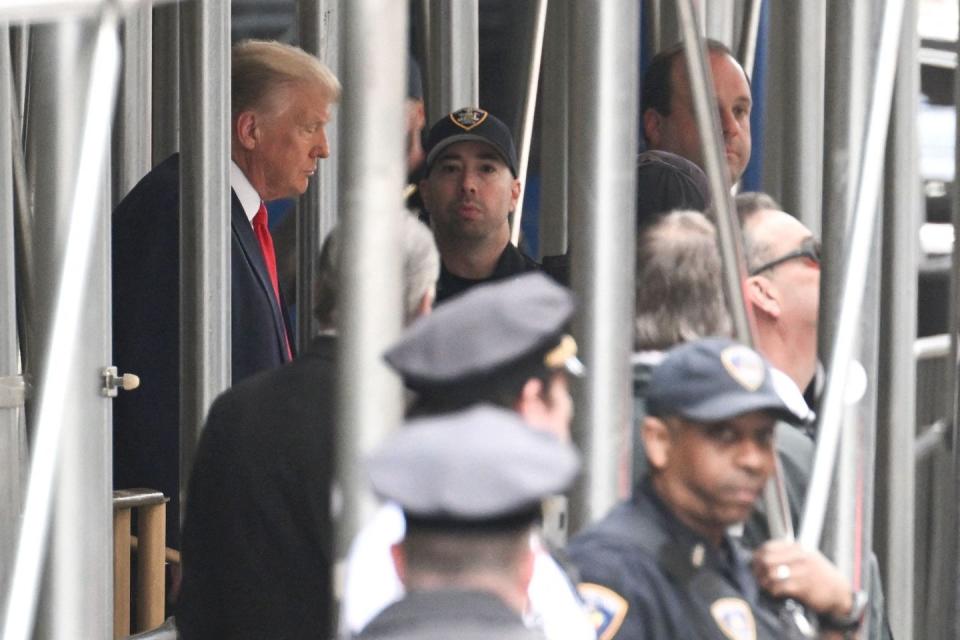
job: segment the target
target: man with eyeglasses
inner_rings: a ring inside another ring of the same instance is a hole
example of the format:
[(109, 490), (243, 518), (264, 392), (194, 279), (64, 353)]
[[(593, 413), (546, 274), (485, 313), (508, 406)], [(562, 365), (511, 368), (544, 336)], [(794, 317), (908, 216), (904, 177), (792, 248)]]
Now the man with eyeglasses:
[(748, 272), (746, 300), (752, 306), (756, 322), (756, 345), (759, 352), (794, 381), (801, 390), (809, 388), (817, 370), (817, 328), (820, 288), (820, 243), (799, 220), (787, 213), (768, 194), (749, 192), (737, 195), (736, 204), (743, 231)]

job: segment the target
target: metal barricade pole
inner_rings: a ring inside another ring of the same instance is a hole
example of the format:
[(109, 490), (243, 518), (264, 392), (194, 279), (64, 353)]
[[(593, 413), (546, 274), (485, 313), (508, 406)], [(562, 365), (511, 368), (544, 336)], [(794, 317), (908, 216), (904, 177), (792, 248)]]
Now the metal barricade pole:
[(430, 32), (429, 41), (430, 51), (427, 62), (427, 127), (446, 114), (462, 107), (479, 106), (479, 0), (430, 0), (429, 23)]
[(230, 4), (225, 2), (184, 3), (180, 10), (182, 101), (181, 105), (180, 214), (180, 392), (179, 519), (181, 523), (192, 464), (208, 408), (214, 400), (231, 383), (231, 194), (229, 178), (230, 146)]
[(628, 478), (618, 478), (618, 459), (632, 448), (623, 444), (629, 430), (631, 398), (629, 359), (632, 343), (635, 212), (635, 159), (638, 136), (637, 112), (639, 48), (639, 5), (631, 0), (593, 0), (574, 4), (570, 14), (570, 55), (569, 78), (570, 113), (578, 113), (577, 127), (570, 127), (568, 197), (571, 219), (572, 284), (581, 302), (574, 329), (589, 373), (582, 386), (575, 389), (577, 410), (573, 430), (586, 467), (571, 504), (571, 531), (605, 515), (625, 490)]
[[(63, 118), (52, 119), (55, 124), (31, 140), (37, 154), (49, 153), (50, 166), (58, 166), (57, 179), (46, 183), (37, 196), (38, 237), (54, 241), (44, 245), (50, 250), (38, 273), (50, 294), (42, 306), (52, 312), (41, 316), (46, 340), (30, 474), (12, 581), (7, 594), (2, 637), (6, 640), (27, 639), (33, 631), (48, 540), (50, 587), (44, 590), (44, 604), (38, 624), (38, 637), (109, 637), (112, 590), (110, 535), (110, 401), (97, 393), (90, 378), (109, 356), (108, 250), (104, 192), (105, 162), (119, 67), (116, 9), (104, 7), (96, 34), (86, 31), (79, 23), (43, 27), (31, 38), (43, 54), (35, 59), (36, 72), (53, 74), (31, 87), (52, 92), (50, 100), (37, 99)], [(57, 112), (57, 91), (72, 88), (88, 75), (77, 67), (79, 61), (89, 61), (89, 87), (86, 93), (83, 126), (71, 126), (68, 115)], [(53, 141), (63, 127), (79, 136), (79, 155)]]

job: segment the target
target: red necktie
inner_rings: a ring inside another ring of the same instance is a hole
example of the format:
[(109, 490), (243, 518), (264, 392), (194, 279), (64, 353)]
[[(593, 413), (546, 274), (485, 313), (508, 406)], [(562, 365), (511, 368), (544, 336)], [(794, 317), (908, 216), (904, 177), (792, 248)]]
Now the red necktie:
[[(260, 246), (276, 299), (278, 308), (282, 309), (280, 298), (275, 252), (271, 234), (268, 227), (268, 215), (265, 205), (262, 201), (259, 209), (252, 221), (254, 231)], [(285, 326), (284, 331), (288, 358), (292, 359), (289, 338), (286, 334)]]

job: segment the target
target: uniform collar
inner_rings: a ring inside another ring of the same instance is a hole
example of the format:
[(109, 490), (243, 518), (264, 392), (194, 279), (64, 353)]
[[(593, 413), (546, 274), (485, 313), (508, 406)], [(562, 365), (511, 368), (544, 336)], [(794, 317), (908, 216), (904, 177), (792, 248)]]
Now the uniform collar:
[(646, 501), (650, 504), (658, 515), (664, 528), (671, 540), (669, 547), (669, 558), (660, 558), (664, 562), (668, 562), (676, 569), (683, 573), (695, 571), (704, 566), (709, 566), (733, 583), (751, 604), (755, 604), (757, 599), (757, 588), (750, 572), (747, 556), (733, 539), (725, 533), (718, 548), (680, 520), (656, 492), (649, 474), (641, 482), (634, 496), (634, 502), (639, 503)]

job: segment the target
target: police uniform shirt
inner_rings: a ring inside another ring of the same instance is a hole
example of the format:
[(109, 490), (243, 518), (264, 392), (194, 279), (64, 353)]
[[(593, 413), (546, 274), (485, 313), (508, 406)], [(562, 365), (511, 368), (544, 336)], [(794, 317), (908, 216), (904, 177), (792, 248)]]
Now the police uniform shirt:
[[(648, 479), (641, 483), (632, 501), (622, 503), (600, 522), (573, 539), (568, 549), (570, 558), (580, 571), (580, 592), (593, 614), (598, 640), (624, 639), (635, 640), (707, 640), (755, 640), (761, 638), (780, 638), (779, 623), (773, 615), (757, 606), (758, 590), (745, 556), (728, 537), (718, 550), (676, 518), (653, 491), (652, 483)], [(692, 589), (690, 584), (705, 582), (712, 588), (706, 590)]]
[(531, 271), (540, 270), (540, 265), (526, 255), (511, 243), (507, 243), (494, 268), (493, 272), (488, 278), (478, 279), (463, 278), (452, 273), (441, 263), (441, 270), (436, 289), (436, 303), (439, 304), (479, 284), (500, 280)]
[[(347, 561), (344, 597), (341, 603), (341, 634), (357, 633), (384, 609), (404, 597), (404, 588), (396, 574), (389, 548), (403, 539), (405, 528), (402, 511), (395, 503), (386, 503), (381, 507), (367, 526), (363, 527), (351, 546)], [(548, 640), (592, 640), (595, 635), (582, 603), (565, 573), (535, 537), (531, 542), (536, 551), (533, 576), (528, 590), (529, 608), (525, 618), (528, 627), (542, 630)]]
[(541, 632), (525, 627), (516, 612), (511, 609), (499, 598), (491, 593), (479, 590), (444, 589), (421, 591), (409, 594), (402, 600), (393, 604), (373, 620), (359, 635), (355, 636), (356, 640), (546, 640)]

